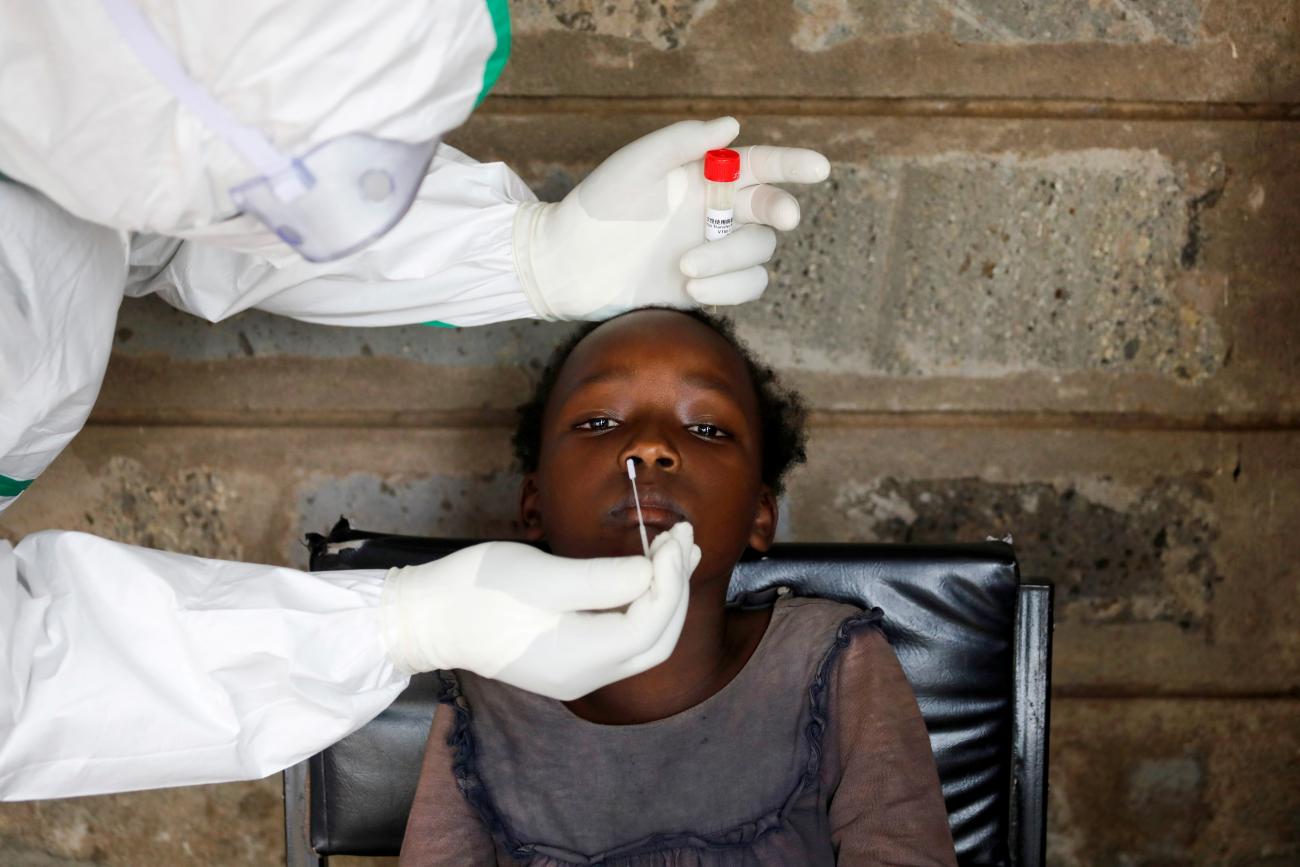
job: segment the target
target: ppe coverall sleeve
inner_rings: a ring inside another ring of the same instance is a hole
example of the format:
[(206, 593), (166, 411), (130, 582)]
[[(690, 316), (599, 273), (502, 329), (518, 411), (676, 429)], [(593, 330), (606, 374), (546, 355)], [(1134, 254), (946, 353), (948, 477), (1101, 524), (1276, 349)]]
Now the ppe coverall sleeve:
[[(215, 322), (251, 307), (313, 323), (353, 326), (381, 326), (436, 322), (468, 326), (537, 316), (517, 277), (513, 248), (513, 222), (520, 203), (536, 201), (534, 194), (502, 163), (478, 163), (448, 145), (440, 145), (412, 208), (395, 227), (363, 251), (335, 262), (311, 263), (304, 260), (250, 218), (243, 216), (184, 234), (182, 243), (169, 246), (153, 236), (138, 236), (133, 248), (133, 296), (155, 291), (174, 306)], [(159, 269), (142, 281), (150, 257)]]
[(0, 800), (38, 799), (258, 778), (274, 773), (330, 745), (376, 716), (406, 686), (407, 678), (394, 670), (383, 645), (378, 608), (384, 573), (372, 570), (315, 574), (283, 568), (210, 560), (135, 547), (76, 532), (49, 531), (29, 535), (15, 548), (0, 542)]

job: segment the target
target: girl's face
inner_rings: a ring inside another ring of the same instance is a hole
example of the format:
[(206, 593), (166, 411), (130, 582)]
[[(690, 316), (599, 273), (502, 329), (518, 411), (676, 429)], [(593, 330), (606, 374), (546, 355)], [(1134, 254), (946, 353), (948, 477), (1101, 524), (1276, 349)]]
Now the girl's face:
[(576, 347), (562, 368), (544, 411), (538, 469), (524, 480), (520, 514), (531, 538), (547, 540), (554, 554), (571, 557), (625, 556), (641, 553), (638, 522), (626, 469), (627, 458), (633, 458), (646, 528), (651, 538), (682, 520), (691, 522), (703, 556), (695, 580), (727, 578), (746, 546), (765, 551), (772, 542), (777, 514), (775, 498), (761, 480), (762, 441), (755, 391), (743, 361), (726, 340), (703, 323), (674, 311), (648, 310), (625, 315), (596, 329)]

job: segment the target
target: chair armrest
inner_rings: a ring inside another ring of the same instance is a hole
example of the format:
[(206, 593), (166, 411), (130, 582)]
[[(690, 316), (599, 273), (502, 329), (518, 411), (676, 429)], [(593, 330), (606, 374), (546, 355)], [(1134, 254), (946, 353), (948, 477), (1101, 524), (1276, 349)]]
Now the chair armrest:
[(1015, 633), (1015, 657), (1013, 731), (1012, 818), (1012, 851), (1017, 867), (1041, 867), (1045, 863), (1049, 721), (1054, 586), (1048, 584), (1022, 584), (1019, 589)]
[(285, 842), (287, 867), (325, 867), (328, 859), (317, 854), (310, 843), (308, 800), (309, 796), (308, 787), (309, 774), (307, 760), (285, 769), (283, 773), (283, 782), (285, 809)]

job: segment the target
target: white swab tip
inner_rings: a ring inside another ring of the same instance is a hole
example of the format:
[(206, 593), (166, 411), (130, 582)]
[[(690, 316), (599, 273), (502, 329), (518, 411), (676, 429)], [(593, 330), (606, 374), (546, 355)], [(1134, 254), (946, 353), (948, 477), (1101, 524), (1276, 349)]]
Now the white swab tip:
[(636, 476), (635, 467), (633, 458), (627, 458), (626, 463), (627, 473), (630, 479), (635, 480)]

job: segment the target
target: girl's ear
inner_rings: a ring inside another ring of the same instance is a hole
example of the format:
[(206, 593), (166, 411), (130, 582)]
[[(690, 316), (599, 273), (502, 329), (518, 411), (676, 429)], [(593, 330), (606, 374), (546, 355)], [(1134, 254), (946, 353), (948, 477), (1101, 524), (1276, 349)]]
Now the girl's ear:
[(539, 506), (540, 496), (536, 478), (537, 474), (533, 472), (526, 475), (521, 486), (520, 499), (520, 519), (524, 532), (525, 539), (532, 541), (539, 541), (543, 539), (545, 534), (542, 526), (541, 514)]
[(764, 485), (761, 490), (748, 542), (750, 548), (763, 553), (768, 550), (774, 541), (779, 515), (779, 507), (775, 496), (769, 486)]

